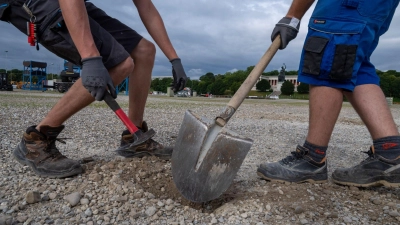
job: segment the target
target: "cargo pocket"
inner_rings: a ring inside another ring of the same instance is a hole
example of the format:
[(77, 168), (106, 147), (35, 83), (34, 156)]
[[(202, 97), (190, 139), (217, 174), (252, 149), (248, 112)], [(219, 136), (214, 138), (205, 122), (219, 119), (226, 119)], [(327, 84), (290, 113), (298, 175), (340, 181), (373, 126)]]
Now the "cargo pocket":
[(309, 23), (309, 31), (306, 38), (301, 62), (300, 63), (300, 69), (302, 75), (316, 77), (317, 75), (319, 79), (339, 81), (346, 82), (356, 77), (358, 69), (361, 64), (361, 59), (364, 54), (363, 49), (358, 47), (360, 43), (361, 34), (365, 27), (365, 23), (353, 22), (312, 17)]
[(318, 76), (320, 73), (320, 68), (325, 48), (325, 47), (329, 41), (329, 39), (314, 36), (307, 39), (307, 40), (304, 47), (305, 54), (304, 52), (304, 63), (303, 65), (302, 72)]
[(353, 67), (355, 63), (357, 50), (358, 46), (356, 45), (336, 45), (336, 47), (333, 62), (331, 71), (330, 76), (331, 79), (336, 80), (347, 80), (352, 78)]

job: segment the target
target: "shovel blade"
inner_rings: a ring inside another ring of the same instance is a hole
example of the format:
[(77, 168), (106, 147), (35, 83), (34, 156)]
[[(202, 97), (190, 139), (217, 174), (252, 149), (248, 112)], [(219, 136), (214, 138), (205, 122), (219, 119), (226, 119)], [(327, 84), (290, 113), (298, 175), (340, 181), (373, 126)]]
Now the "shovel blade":
[[(200, 154), (203, 146), (207, 142), (207, 138), (213, 126), (217, 126), (213, 120), (198, 117), (189, 110), (187, 110), (184, 117), (176, 142), (171, 161), (172, 165), (172, 173), (174, 182), (177, 188), (184, 197), (193, 202), (206, 202), (217, 198), (228, 189), (252, 145), (253, 141), (250, 139), (242, 137), (235, 133), (227, 129), (223, 128), (219, 131), (206, 154)], [(205, 158), (200, 159), (200, 155)]]

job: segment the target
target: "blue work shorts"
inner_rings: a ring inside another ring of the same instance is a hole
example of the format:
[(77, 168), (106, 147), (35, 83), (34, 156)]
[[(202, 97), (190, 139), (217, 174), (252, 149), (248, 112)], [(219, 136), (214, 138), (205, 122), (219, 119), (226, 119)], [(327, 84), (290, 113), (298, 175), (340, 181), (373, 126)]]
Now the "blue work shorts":
[(333, 0), (319, 0), (316, 6), (308, 25), (309, 30), (303, 47), (299, 71), (298, 81), (317, 86), (325, 86), (353, 91), (355, 86), (365, 84), (375, 84), (379, 85), (379, 77), (376, 73), (375, 67), (370, 61), (370, 56), (377, 46), (380, 36), (385, 33), (388, 29), (399, 1), (400, 0), (345, 0), (341, 1)]

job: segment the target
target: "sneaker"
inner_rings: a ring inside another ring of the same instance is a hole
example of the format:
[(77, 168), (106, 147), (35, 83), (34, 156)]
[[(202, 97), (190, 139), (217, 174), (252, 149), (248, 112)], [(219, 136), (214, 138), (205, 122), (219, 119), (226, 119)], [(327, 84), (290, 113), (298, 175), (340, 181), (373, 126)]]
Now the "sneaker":
[(375, 153), (374, 147), (371, 146), (370, 150), (364, 153), (368, 154), (368, 158), (363, 161), (359, 164), (353, 167), (349, 168), (342, 168), (335, 170), (332, 174), (332, 178), (333, 182), (338, 184), (351, 186), (364, 187), (378, 186), (395, 187), (400, 187), (400, 156), (392, 160), (387, 159)]
[[(134, 141), (133, 135), (128, 130), (124, 130), (122, 134), (120, 147), (117, 151), (117, 154), (129, 158), (136, 157), (140, 158), (146, 156), (155, 156), (161, 159), (167, 160), (171, 158), (173, 149), (172, 147), (165, 147), (156, 141), (152, 139), (152, 138), (137, 146), (129, 148), (129, 147)], [(144, 132), (148, 132), (148, 128), (147, 124), (144, 120), (140, 129)]]
[(291, 153), (291, 155), (277, 162), (261, 164), (257, 170), (257, 174), (262, 178), (266, 180), (272, 181), (287, 182), (300, 183), (304, 182), (317, 183), (321, 183), (327, 181), (328, 177), (327, 172), (327, 164), (325, 159), (320, 163), (313, 161), (308, 154), (308, 150), (304, 147), (298, 145), (296, 151)]
[(23, 135), (21, 142), (18, 145), (13, 152), (14, 158), (20, 163), (24, 165), (30, 166), (35, 173), (40, 176), (52, 178), (61, 178), (73, 176), (82, 173), (83, 169), (78, 161), (69, 159), (61, 154), (55, 145), (56, 140), (65, 143), (65, 142), (57, 137), (64, 128), (64, 126), (57, 127), (43, 126), (41, 127), (40, 132), (34, 128), (37, 126), (30, 126)]

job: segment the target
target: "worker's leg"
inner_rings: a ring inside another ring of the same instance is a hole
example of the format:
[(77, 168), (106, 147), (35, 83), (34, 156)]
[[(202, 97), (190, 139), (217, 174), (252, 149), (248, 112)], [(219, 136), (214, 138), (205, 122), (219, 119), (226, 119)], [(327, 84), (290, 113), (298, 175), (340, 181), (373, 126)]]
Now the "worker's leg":
[[(77, 81), (71, 87), (50, 111), (44, 119), (38, 124), (37, 128), (40, 132), (40, 126), (45, 125), (56, 127), (61, 125), (70, 117), (76, 113), (80, 110), (92, 103), (94, 99), (89, 93), (86, 88), (84, 88), (82, 84), (81, 79)], [(127, 75), (131, 74), (134, 66), (131, 58), (127, 58), (127, 59), (115, 67), (109, 70), (111, 78), (112, 77), (114, 84), (119, 84), (125, 79)]]
[(142, 124), (143, 120), (145, 106), (151, 83), (151, 79), (152, 71), (154, 64), (156, 50), (154, 44), (150, 42), (143, 38), (139, 43), (137, 47), (131, 52), (131, 56), (135, 64), (133, 72), (129, 77), (129, 117), (133, 122), (139, 126)]
[(323, 86), (314, 86), (310, 85), (309, 117), (309, 127), (308, 134), (306, 140), (311, 143), (315, 145), (322, 146), (328, 146), (329, 141), (342, 106), (343, 98), (343, 94), (342, 90)]
[(373, 144), (368, 152), (368, 160), (365, 160), (359, 164), (349, 168), (341, 168), (334, 171), (331, 177), (335, 183), (346, 185), (366, 187), (378, 185), (383, 185), (393, 187), (400, 187), (400, 136), (398, 130), (386, 101), (383, 93), (380, 87), (375, 84), (365, 84), (357, 86), (352, 93), (345, 91), (345, 96), (351, 103), (367, 127), (373, 140)]
[(280, 161), (272, 163), (264, 163), (260, 165), (257, 171), (260, 176), (267, 180), (271, 180), (291, 182), (302, 182), (306, 181), (311, 182), (322, 182), (327, 180), (327, 167), (325, 161), (326, 146), (327, 146), (342, 105), (343, 98), (342, 91), (339, 89), (322, 86), (316, 86), (310, 85), (310, 99), (309, 106), (310, 110), (309, 121), (309, 129), (305, 145), (303, 146), (297, 146), (296, 151), (289, 156)]
[(399, 133), (396, 124), (395, 124), (390, 110), (388, 106), (384, 95), (380, 87), (376, 85), (372, 84), (368, 84), (364, 85), (360, 85), (355, 88), (354, 92), (344, 92), (344, 94), (350, 102), (365, 124), (369, 131), (373, 140), (389, 136), (395, 136), (399, 135)]

